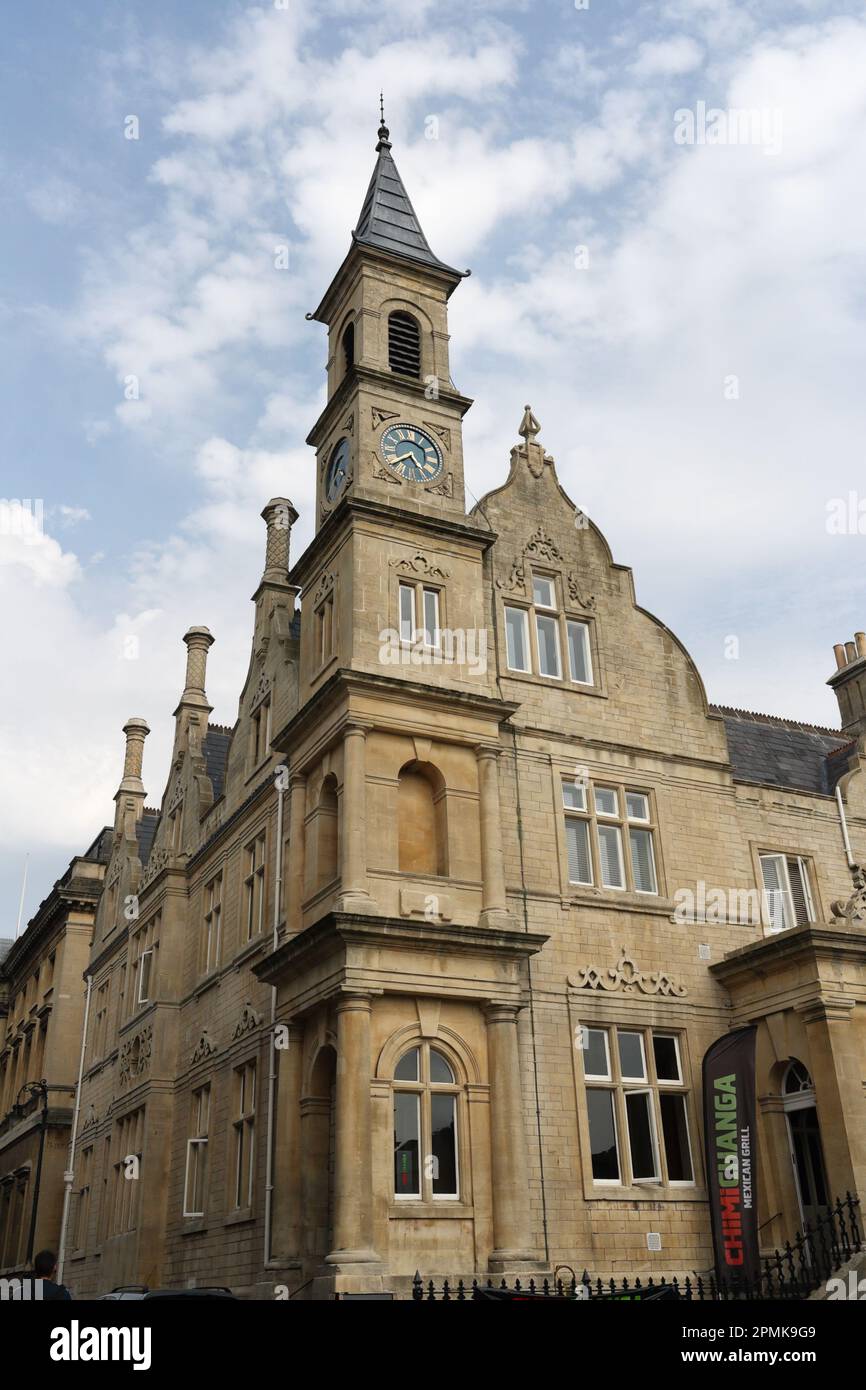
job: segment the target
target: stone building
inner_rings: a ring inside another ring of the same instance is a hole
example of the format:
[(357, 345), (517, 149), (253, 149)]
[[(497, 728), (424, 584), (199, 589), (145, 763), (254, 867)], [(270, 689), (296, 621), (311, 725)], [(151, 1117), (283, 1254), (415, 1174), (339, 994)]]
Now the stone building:
[(702, 1146), (701, 1059), (710, 1042), (746, 1020), (758, 1023), (761, 1239), (770, 1248), (844, 1190), (866, 1190), (866, 908), (857, 863), (866, 862), (866, 637), (837, 650), (841, 731), (709, 706), (699, 673), (678, 638), (636, 602), (631, 572), (565, 494), (527, 406), (505, 482), (466, 513), (461, 422), (471, 403), (451, 381), (447, 306), (463, 275), (433, 255), (400, 179), (383, 125), (372, 179), (349, 250), (312, 318), (328, 330), (327, 403), (309, 435), (317, 478), (315, 537), (299, 559), (289, 556), (296, 511), (285, 497), (265, 505), (266, 547), (247, 672), (233, 728), (211, 724), (205, 677), (210, 630), (191, 627), (171, 763), (158, 809), (148, 809), (141, 774), (146, 722), (130, 718), (111, 849), (87, 970), (93, 983), (66, 1279), (80, 1296), (126, 1282), (230, 1285), (253, 1296), (328, 1297), (335, 1289), (404, 1292), (417, 1268), (427, 1277), (578, 1267), (598, 1275), (684, 1273), (712, 1265)]
[(35, 1251), (59, 1246), (64, 1172), (66, 1168), (85, 1005), (84, 973), (89, 957), (93, 924), (110, 847), (110, 831), (104, 829), (84, 854), (75, 858), (39, 908), (24, 932), (13, 942), (0, 942), (0, 1275), (22, 1272)]

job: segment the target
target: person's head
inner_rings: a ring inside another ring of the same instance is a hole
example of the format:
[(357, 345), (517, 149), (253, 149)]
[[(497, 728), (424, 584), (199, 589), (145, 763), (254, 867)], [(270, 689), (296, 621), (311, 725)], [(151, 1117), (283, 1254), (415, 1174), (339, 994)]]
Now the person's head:
[(54, 1253), (49, 1250), (43, 1250), (38, 1253), (34, 1260), (34, 1272), (37, 1278), (50, 1279), (56, 1268), (56, 1257)]

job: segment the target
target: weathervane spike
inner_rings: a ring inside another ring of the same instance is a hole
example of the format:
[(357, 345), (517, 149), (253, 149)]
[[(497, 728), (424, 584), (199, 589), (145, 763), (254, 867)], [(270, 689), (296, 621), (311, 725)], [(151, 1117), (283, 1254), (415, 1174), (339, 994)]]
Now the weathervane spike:
[(380, 124), (378, 132), (378, 142), (376, 148), (379, 153), (383, 148), (390, 149), (389, 131), (385, 123), (384, 112), (384, 101), (383, 92), (380, 92)]

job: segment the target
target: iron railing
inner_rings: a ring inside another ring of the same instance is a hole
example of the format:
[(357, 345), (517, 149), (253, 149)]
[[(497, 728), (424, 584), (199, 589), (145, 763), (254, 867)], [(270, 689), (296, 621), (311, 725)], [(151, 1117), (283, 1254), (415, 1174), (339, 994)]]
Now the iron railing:
[(683, 1280), (650, 1279), (592, 1280), (586, 1270), (580, 1280), (530, 1279), (525, 1285), (517, 1278), (510, 1287), (504, 1278), (498, 1284), (492, 1280), (435, 1284), (432, 1280), (425, 1283), (417, 1271), (413, 1281), (413, 1301), (468, 1301), (542, 1297), (562, 1300), (585, 1301), (597, 1300), (640, 1301), (671, 1299), (687, 1301), (804, 1300), (864, 1248), (859, 1197), (848, 1192), (815, 1224), (805, 1222), (804, 1231), (764, 1260), (761, 1276), (754, 1281), (717, 1279), (715, 1274), (688, 1276)]

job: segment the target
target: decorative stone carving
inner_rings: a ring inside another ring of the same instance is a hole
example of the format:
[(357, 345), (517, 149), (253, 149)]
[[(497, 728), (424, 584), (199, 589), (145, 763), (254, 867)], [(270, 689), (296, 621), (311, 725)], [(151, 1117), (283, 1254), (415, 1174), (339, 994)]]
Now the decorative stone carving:
[(208, 1034), (208, 1029), (203, 1029), (199, 1040), (192, 1054), (191, 1061), (194, 1064), (216, 1053), (218, 1049), (216, 1043), (212, 1041)]
[(354, 432), (354, 413), (350, 413), (343, 425), (343, 432), (348, 435), (352, 435)]
[(323, 575), (315, 592), (313, 599), (313, 603), (314, 609), (335, 588), (335, 578), (334, 574), (329, 572)]
[(260, 676), (251, 702), (251, 709), (255, 709), (260, 704), (268, 697), (271, 691), (271, 678), (263, 671)]
[(526, 587), (525, 567), (520, 561), (516, 560), (512, 564), (511, 569), (506, 579), (496, 579), (496, 586), (504, 592), (518, 592), (525, 593)]
[(594, 596), (590, 595), (583, 597), (579, 589), (577, 580), (573, 573), (569, 571), (567, 578), (568, 595), (571, 602), (586, 610), (594, 610), (596, 606), (596, 600)]
[(374, 478), (382, 479), (397, 486), (402, 486), (403, 480), (389, 469), (385, 468), (380, 462), (377, 454), (373, 451), (372, 458), (371, 473)]
[(372, 409), (372, 421), (374, 428), (388, 419), (396, 418), (398, 412), (386, 410), (373, 406)]
[(524, 555), (531, 555), (550, 561), (563, 559), (561, 553), (552, 538), (544, 532), (543, 528), (539, 526), (530, 538), (524, 549)]
[(431, 564), (425, 555), (421, 552), (417, 552), (412, 558), (393, 559), (388, 563), (400, 573), (420, 574), (427, 578), (437, 578), (445, 580), (449, 577), (449, 572), (436, 565)]
[(644, 972), (639, 969), (624, 947), (616, 967), (606, 969), (593, 965), (580, 968), (576, 977), (568, 976), (568, 985), (575, 990), (585, 988), (632, 995), (636, 993), (682, 997), (688, 992), (683, 984), (663, 971)]
[(98, 1124), (99, 1118), (92, 1101), (88, 1107), (87, 1112), (81, 1124), (81, 1132), (83, 1133)]
[(236, 1040), (248, 1033), (254, 1032), (261, 1026), (262, 1016), (254, 1010), (248, 1001), (233, 1032), (233, 1039)]
[(854, 865), (851, 870), (854, 887), (853, 891), (847, 900), (836, 900), (831, 905), (831, 913), (834, 921), (839, 922), (861, 923), (866, 922), (866, 872), (860, 865)]
[(437, 494), (445, 496), (449, 498), (453, 496), (453, 475), (450, 471), (443, 480), (432, 486), (427, 487), (426, 491), (432, 494)]
[(149, 1070), (152, 1050), (152, 1025), (150, 1024), (122, 1044), (119, 1061), (119, 1077), (121, 1086), (132, 1084)]
[(142, 890), (150, 884), (158, 875), (164, 869), (169, 865), (171, 856), (165, 845), (151, 850), (148, 862), (142, 874), (141, 886)]
[(450, 428), (427, 421), (422, 421), (423, 426), (439, 437), (442, 441), (446, 449), (450, 451), (451, 447), (451, 433)]

